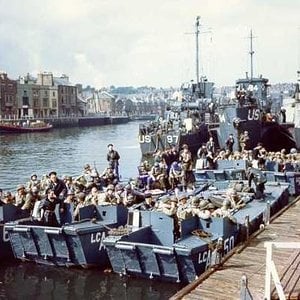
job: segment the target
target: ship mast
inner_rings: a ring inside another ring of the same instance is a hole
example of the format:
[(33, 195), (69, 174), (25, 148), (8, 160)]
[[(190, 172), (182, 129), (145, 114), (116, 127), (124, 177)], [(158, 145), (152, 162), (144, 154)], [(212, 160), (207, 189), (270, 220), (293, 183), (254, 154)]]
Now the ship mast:
[(195, 25), (195, 29), (196, 45), (196, 78), (197, 88), (199, 85), (199, 42), (200, 24), (200, 16), (197, 16)]
[(253, 37), (252, 30), (251, 28), (250, 35), (250, 53), (249, 51), (250, 57), (250, 78), (252, 81), (253, 77), (253, 57), (254, 53), (253, 48)]

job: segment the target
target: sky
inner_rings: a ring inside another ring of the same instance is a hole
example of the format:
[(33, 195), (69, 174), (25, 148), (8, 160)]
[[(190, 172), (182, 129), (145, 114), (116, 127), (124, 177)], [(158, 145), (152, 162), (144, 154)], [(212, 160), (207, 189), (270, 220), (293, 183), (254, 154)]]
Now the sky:
[(6, 72), (10, 78), (15, 79), (30, 72), (34, 76), (40, 72), (51, 72), (56, 76), (67, 73), (72, 83), (80, 83), (98, 88), (112, 85), (119, 86), (132, 86), (177, 87), (196, 78), (195, 55), (195, 21), (197, 16), (201, 16), (200, 53), (200, 74), (215, 82), (216, 86), (233, 85), (236, 79), (244, 77), (246, 72), (250, 71), (249, 38), (251, 28), (255, 37), (253, 41), (254, 55), (254, 75), (262, 75), (270, 80), (271, 84), (282, 82), (296, 82), (296, 73), (300, 65), (300, 0), (294, 0), (25, 0), (0, 0), (0, 70)]

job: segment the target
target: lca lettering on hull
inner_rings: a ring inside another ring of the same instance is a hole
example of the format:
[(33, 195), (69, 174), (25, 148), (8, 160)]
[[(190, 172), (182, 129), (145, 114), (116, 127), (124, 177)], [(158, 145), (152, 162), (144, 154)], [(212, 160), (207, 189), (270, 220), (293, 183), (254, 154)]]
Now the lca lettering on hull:
[(91, 244), (98, 243), (99, 243), (99, 250), (101, 250), (105, 248), (105, 244), (104, 246), (103, 241), (106, 236), (106, 235), (105, 231), (101, 232), (93, 233), (91, 235)]

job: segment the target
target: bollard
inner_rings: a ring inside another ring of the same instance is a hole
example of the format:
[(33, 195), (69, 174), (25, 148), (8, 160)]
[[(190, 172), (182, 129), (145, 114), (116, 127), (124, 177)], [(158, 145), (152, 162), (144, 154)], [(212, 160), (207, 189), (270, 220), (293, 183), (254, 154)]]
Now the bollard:
[(266, 214), (266, 216), (265, 225), (269, 225), (270, 223), (270, 212), (271, 208), (270, 201), (267, 201)]
[(248, 288), (248, 280), (246, 275), (244, 274), (241, 279), (241, 283), (240, 296), (240, 300), (251, 300), (253, 299)]
[(246, 234), (246, 240), (250, 239), (249, 238), (249, 233), (250, 229), (249, 226), (250, 228), (249, 215), (246, 215), (245, 220)]

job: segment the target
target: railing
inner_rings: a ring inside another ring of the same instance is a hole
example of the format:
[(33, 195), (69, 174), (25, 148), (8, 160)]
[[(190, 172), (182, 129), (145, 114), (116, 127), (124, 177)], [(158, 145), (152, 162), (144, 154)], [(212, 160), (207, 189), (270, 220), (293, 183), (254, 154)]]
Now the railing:
[(300, 249), (300, 242), (265, 242), (264, 245), (266, 249), (266, 265), (265, 286), (265, 290), (264, 299), (266, 300), (270, 300), (271, 298), (271, 279), (273, 279), (275, 286), (276, 289), (280, 300), (285, 300), (286, 298), (284, 294), (283, 288), (278, 275), (274, 261), (272, 259), (272, 254), (273, 248), (294, 249)]

